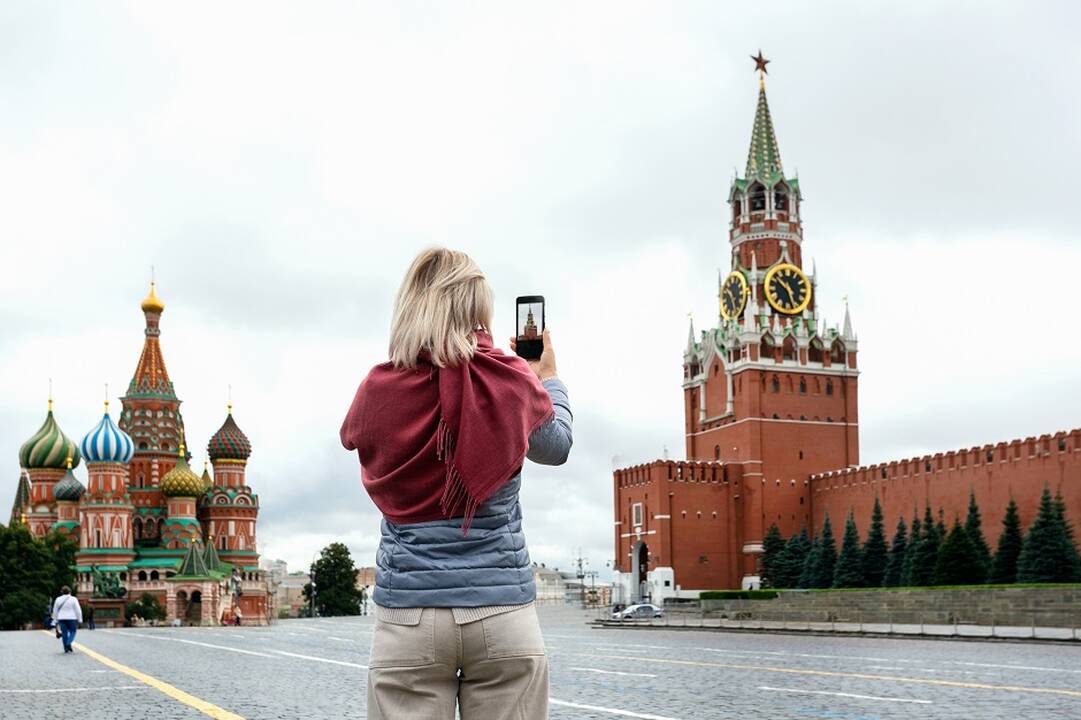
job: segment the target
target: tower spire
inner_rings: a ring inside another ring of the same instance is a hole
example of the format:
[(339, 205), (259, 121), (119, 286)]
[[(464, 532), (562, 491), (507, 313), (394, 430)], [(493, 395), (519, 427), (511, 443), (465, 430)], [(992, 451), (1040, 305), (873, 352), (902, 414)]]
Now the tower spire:
[(778, 175), (783, 175), (782, 163), (766, 96), (764, 78), (767, 71), (766, 66), (770, 61), (764, 58), (760, 50), (757, 57), (751, 56), (756, 64), (756, 70), (759, 75), (759, 94), (746, 168), (746, 176), (749, 181), (753, 176), (767, 181)]

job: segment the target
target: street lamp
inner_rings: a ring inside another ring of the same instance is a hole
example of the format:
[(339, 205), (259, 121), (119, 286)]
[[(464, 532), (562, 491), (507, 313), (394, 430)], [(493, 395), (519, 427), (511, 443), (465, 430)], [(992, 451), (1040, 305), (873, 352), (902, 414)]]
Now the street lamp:
[(310, 617), (313, 618), (316, 616), (315, 606), (316, 594), (316, 584), (314, 568), (315, 566), (315, 558), (318, 553), (314, 553), (312, 557), (310, 568), (310, 591), (309, 595), (310, 605)]

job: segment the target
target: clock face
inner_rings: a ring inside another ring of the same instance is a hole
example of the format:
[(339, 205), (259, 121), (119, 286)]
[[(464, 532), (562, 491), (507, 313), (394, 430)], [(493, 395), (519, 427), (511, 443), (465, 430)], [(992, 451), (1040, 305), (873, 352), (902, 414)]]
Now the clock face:
[(722, 317), (727, 320), (737, 319), (743, 311), (749, 291), (746, 279), (740, 271), (733, 271), (725, 280), (721, 289), (721, 304), (720, 309)]
[(767, 299), (770, 305), (779, 312), (792, 315), (801, 313), (809, 304), (811, 299), (811, 286), (807, 277), (797, 266), (787, 263), (783, 263), (773, 267), (767, 272), (764, 282), (764, 288)]

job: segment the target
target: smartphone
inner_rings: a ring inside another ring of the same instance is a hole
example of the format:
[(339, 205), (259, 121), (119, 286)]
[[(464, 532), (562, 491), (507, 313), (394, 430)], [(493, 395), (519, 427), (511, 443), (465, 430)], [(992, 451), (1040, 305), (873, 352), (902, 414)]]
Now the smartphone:
[(524, 359), (533, 360), (540, 358), (543, 348), (542, 334), (545, 327), (545, 301), (543, 296), (534, 295), (532, 296), (519, 296), (516, 301), (516, 316), (517, 320), (516, 343), (516, 354)]

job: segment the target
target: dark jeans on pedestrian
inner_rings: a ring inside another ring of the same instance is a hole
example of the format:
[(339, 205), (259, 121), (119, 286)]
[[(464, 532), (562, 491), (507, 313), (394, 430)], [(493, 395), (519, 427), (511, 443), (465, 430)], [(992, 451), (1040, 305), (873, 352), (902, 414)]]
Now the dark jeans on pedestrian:
[(78, 626), (77, 620), (72, 619), (58, 620), (61, 631), (61, 637), (65, 652), (72, 652), (72, 645)]

